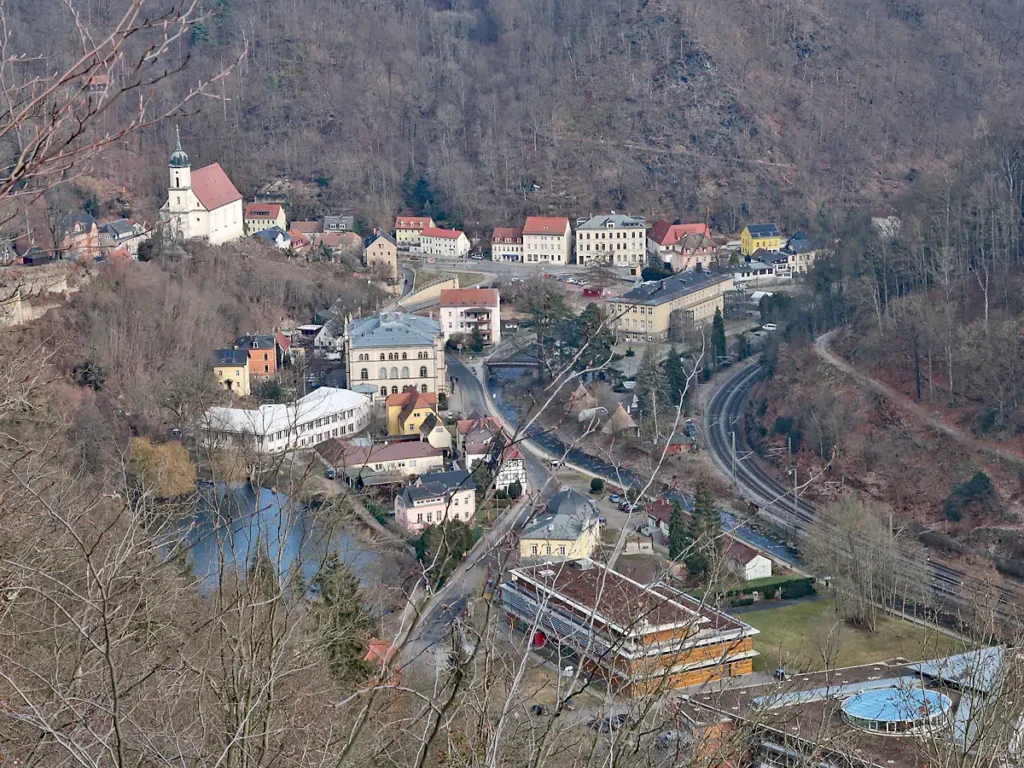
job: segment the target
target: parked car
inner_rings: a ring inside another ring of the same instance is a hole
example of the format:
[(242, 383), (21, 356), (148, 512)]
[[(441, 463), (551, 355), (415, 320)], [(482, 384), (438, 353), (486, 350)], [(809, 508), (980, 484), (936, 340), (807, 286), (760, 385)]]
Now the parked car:
[(551, 459), (550, 462), (550, 467), (554, 469), (559, 469), (562, 465), (562, 461), (559, 459)]
[(565, 700), (563, 704), (563, 708), (567, 711), (574, 711), (578, 708), (573, 698), (570, 697)]
[(484, 258), (485, 257), (481, 254), (477, 253), (478, 254), (472, 254), (470, 258), (474, 260), (483, 260)]
[(567, 665), (561, 669), (561, 674), (563, 677), (572, 678), (575, 674), (575, 667), (572, 665)]
[(773, 332), (777, 331), (777, 324), (773, 323), (768, 323), (761, 326), (763, 330), (769, 332)]
[(602, 733), (608, 733), (617, 730), (627, 723), (629, 717), (625, 714), (622, 713), (614, 715), (609, 715), (608, 717), (592, 720), (587, 723), (588, 727)]
[(679, 743), (688, 744), (691, 742), (691, 738), (684, 732), (673, 730), (669, 730), (659, 734), (656, 739), (656, 744), (658, 748), (667, 749)]
[(326, 473), (326, 477), (330, 480), (334, 480), (336, 476), (335, 468), (327, 468)]
[(610, 502), (614, 504), (619, 504), (622, 499), (619, 494), (611, 494), (609, 498)]
[(530, 711), (532, 715), (537, 716), (543, 716), (547, 714), (547, 710), (545, 706), (541, 704), (535, 704), (530, 707)]
[(604, 526), (608, 523), (607, 522), (606, 517), (602, 516), (598, 517), (599, 525)]

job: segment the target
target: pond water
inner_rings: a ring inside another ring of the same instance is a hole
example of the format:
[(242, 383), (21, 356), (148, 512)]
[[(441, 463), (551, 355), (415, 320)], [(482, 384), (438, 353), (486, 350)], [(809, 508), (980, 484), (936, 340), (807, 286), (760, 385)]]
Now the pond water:
[[(648, 479), (626, 469), (618, 468), (607, 462), (589, 455), (575, 448), (569, 448), (555, 436), (533, 425), (524, 435), (547, 451), (557, 456), (565, 455), (569, 462), (609, 478), (620, 478), (622, 487), (646, 485)], [(799, 563), (798, 553), (786, 544), (747, 525), (739, 525), (733, 516), (723, 510), (721, 514), (724, 528), (740, 539), (787, 562)], [(502, 385), (520, 379), (533, 376), (533, 369), (502, 368), (496, 371), (488, 380), (488, 389), (492, 395), (496, 406), (510, 424), (516, 425), (519, 417), (514, 405), (503, 397)], [(689, 496), (668, 490), (664, 495), (667, 499), (680, 501), (687, 510), (692, 510), (692, 501)]]
[(257, 552), (264, 549), (283, 574), (298, 565), (307, 582), (314, 575), (319, 564), (328, 552), (336, 552), (341, 560), (348, 564), (366, 587), (380, 583), (380, 557), (351, 529), (321, 530), (306, 507), (283, 494), (243, 483), (203, 483), (200, 488), (201, 498), (195, 518), (186, 533), (195, 573), (213, 586), (222, 564), (244, 574)]

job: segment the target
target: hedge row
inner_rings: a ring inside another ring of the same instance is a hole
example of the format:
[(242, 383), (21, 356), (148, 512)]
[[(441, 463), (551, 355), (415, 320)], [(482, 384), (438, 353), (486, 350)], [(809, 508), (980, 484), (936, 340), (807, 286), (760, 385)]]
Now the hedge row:
[(725, 592), (722, 596), (727, 598), (759, 592), (767, 596), (773, 595), (776, 589), (781, 589), (781, 595), (783, 599), (792, 599), (809, 595), (815, 593), (814, 578), (795, 575), (788, 575), (750, 581)]

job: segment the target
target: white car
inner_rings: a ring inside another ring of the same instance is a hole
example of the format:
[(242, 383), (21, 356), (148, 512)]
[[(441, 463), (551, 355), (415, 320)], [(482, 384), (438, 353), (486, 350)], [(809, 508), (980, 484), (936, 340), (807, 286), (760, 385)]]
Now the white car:
[(773, 332), (777, 331), (777, 324), (773, 323), (768, 323), (761, 326), (763, 330), (769, 332)]
[(550, 464), (551, 468), (556, 469), (560, 468), (562, 465), (562, 461), (559, 459), (551, 459)]

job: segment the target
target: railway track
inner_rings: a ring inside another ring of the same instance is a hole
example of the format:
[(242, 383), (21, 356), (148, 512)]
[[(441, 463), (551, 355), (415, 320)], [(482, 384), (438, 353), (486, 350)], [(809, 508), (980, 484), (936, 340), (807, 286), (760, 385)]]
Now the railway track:
[[(815, 518), (815, 508), (791, 488), (787, 488), (745, 441), (744, 414), (750, 390), (761, 375), (763, 365), (756, 363), (734, 375), (710, 398), (704, 419), (704, 428), (707, 446), (713, 460), (720, 470), (733, 481), (746, 499), (756, 505), (759, 515), (786, 531), (798, 541), (808, 535)], [(977, 583), (968, 574), (933, 557), (927, 557), (924, 563), (909, 553), (902, 561), (907, 577), (927, 579), (933, 597), (957, 612), (968, 613), (975, 608), (980, 597), (994, 595), (997, 600), (995, 609), (1000, 619), (1009, 620), (1024, 603), (1024, 594), (1014, 585)]]

